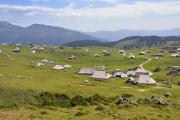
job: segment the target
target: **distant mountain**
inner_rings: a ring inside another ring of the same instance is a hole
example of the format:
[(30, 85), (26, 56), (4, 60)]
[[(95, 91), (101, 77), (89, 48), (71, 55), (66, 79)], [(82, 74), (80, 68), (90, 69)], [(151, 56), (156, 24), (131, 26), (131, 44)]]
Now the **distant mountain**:
[(180, 28), (174, 28), (176, 29), (164, 30), (129, 30), (127, 29), (115, 31), (103, 31), (91, 32), (87, 32), (87, 34), (92, 35), (99, 38), (103, 39), (107, 39), (111, 41), (114, 41), (125, 38), (125, 37), (134, 36), (180, 36)]
[(98, 40), (102, 40), (100, 39), (95, 37), (81, 32), (67, 29), (59, 27), (47, 25), (35, 24), (32, 25), (27, 27), (22, 27), (11, 24), (7, 22), (0, 22), (0, 43), (5, 43), (3, 42), (12, 43), (19, 43), (28, 44), (32, 43), (41, 44), (47, 44), (60, 45), (76, 40), (82, 40), (89, 39)]
[(102, 42), (95, 40), (75, 40), (77, 41), (73, 41), (69, 43), (65, 44), (64, 45), (64, 46), (77, 47), (82, 47), (95, 46), (104, 46), (108, 47), (112, 46), (112, 42)]
[(179, 37), (177, 36), (169, 36), (165, 37), (153, 36), (131, 36), (133, 37), (128, 37), (120, 40), (118, 41), (113, 42), (113, 47), (115, 47), (127, 49), (139, 48), (146, 47), (158, 47), (170, 44), (176, 44), (180, 45), (180, 35)]
[(174, 36), (163, 37), (155, 36), (133, 36), (131, 37), (127, 37), (123, 39), (117, 41), (109, 42), (101, 42), (94, 40), (81, 40), (73, 41), (69, 43), (65, 44), (65, 46), (76, 47), (82, 47), (93, 46), (97, 46), (114, 47), (126, 49), (140, 48), (145, 47), (156, 47), (154, 46), (158, 47), (170, 44), (176, 44), (180, 45), (180, 37)]

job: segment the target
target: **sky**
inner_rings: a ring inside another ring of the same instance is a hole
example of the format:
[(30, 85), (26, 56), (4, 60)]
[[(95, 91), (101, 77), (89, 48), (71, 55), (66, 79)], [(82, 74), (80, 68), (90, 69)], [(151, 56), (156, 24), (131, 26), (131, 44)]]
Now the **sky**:
[(63, 27), (76, 30), (83, 31), (91, 31), (108, 30), (112, 31), (122, 29), (147, 29), (152, 30), (169, 29), (176, 28), (180, 27), (180, 0), (0, 0), (0, 21), (7, 21), (14, 24), (22, 26), (28, 26), (35, 23), (44, 24)]

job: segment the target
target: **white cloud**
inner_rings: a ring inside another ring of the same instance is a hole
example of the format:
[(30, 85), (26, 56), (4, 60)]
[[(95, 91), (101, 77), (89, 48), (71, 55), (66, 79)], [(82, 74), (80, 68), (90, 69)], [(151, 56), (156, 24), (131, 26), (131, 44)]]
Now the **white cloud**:
[[(76, 2), (76, 1), (89, 2), (98, 2), (109, 3), (111, 4), (114, 3), (112, 4), (117, 3), (122, 0), (66, 0), (69, 2), (73, 2), (71, 1)], [(47, 2), (60, 1), (64, 1), (62, 0), (30, 0), (28, 1), (37, 2)]]
[(30, 15), (41, 14), (41, 13), (46, 14), (63, 15), (61, 16), (65, 15), (63, 16), (69, 15), (67, 16), (71, 15), (73, 16), (77, 14), (79, 17), (78, 13), (75, 12), (69, 9), (69, 7), (60, 9), (50, 8), (51, 7), (37, 6), (26, 6), (12, 5), (0, 4), (0, 11), (5, 11), (13, 13), (20, 12), (22, 12), (26, 14), (26, 15)]
[(128, 17), (141, 16), (147, 14), (153, 13), (163, 15), (170, 15), (180, 13), (180, 2), (162, 2), (156, 3), (140, 2), (136, 2), (138, 3), (130, 4), (117, 4), (116, 6), (103, 8), (91, 8), (83, 10), (76, 10), (83, 16), (91, 16), (108, 17), (114, 17), (121, 16)]
[(50, 2), (52, 0), (30, 0), (28, 1), (37, 2)]
[[(70, 4), (63, 8), (55, 8), (44, 6), (28, 6), (14, 5), (0, 4), (0, 15), (1, 13), (0, 19), (7, 20), (7, 21), (16, 23), (20, 25), (25, 25), (23, 26), (29, 25), (33, 23), (38, 23), (54, 25), (58, 25), (64, 27), (73, 29), (86, 31), (107, 30), (115, 30), (123, 28), (138, 29), (163, 29), (175, 27), (180, 27), (180, 1), (172, 2), (174, 1), (164, 2), (157, 2), (153, 3), (147, 2), (139, 2), (128, 4), (123, 3), (113, 4), (112, 6), (97, 8), (92, 7), (90, 3), (89, 7), (77, 8), (76, 3), (71, 1)], [(7, 18), (8, 15), (12, 18)]]
[[(74, 3), (72, 3), (68, 6), (63, 8), (58, 8), (60, 9), (42, 6), (26, 6), (14, 5), (0, 4), (0, 11), (17, 12), (23, 12), (28, 15), (34, 15), (43, 13), (46, 14), (46, 13), (49, 14), (61, 16), (75, 16), (94, 17), (114, 17), (121, 16), (128, 17), (141, 16), (146, 14), (153, 13), (162, 15), (175, 14), (180, 13), (180, 2), (176, 1), (177, 2), (158, 2), (154, 3), (146, 2), (137, 2), (133, 4), (124, 4), (120, 3), (114, 6), (102, 8), (89, 8), (89, 7), (77, 9), (78, 8), (74, 8)], [(109, 0), (98, 0), (101, 1), (111, 1)], [(88, 0), (91, 1), (95, 1), (93, 0)]]
[(118, 3), (120, 0), (83, 0), (81, 1), (94, 2), (102, 2), (112, 4)]

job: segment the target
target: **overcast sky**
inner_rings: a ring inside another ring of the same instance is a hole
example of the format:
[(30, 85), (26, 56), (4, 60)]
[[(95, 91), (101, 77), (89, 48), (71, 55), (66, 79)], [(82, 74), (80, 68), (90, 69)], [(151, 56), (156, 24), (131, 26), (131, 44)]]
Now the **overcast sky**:
[(26, 26), (35, 23), (45, 24), (59, 26), (71, 29), (83, 31), (90, 31), (107, 30), (130, 29), (168, 29), (180, 27), (180, 0), (0, 0), (0, 21), (7, 21), (17, 25)]

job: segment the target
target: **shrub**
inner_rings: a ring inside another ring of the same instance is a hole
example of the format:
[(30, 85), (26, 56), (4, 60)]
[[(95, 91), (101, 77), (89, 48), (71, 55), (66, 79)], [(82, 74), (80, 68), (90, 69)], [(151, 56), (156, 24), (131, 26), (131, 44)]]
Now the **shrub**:
[(105, 109), (104, 105), (100, 105), (96, 107), (96, 110), (101, 111), (103, 111)]
[(97, 105), (99, 103), (104, 103), (106, 100), (106, 98), (102, 96), (98, 95), (100, 94), (96, 94), (88, 98), (87, 99), (88, 103), (92, 105)]
[(19, 106), (15, 103), (11, 103), (13, 104), (0, 104), (0, 109), (8, 108), (9, 109), (13, 109), (18, 107)]
[(177, 85), (180, 85), (180, 81), (178, 81)]
[(127, 97), (125, 98), (133, 97), (133, 95), (131, 94), (122, 94), (122, 97)]
[(129, 104), (125, 104), (124, 107), (125, 108), (132, 108), (133, 106)]
[(84, 97), (80, 96), (81, 95), (77, 95), (71, 99), (71, 105), (73, 106), (82, 105), (84, 105), (82, 106), (87, 105), (87, 103)]
[(63, 107), (71, 107), (71, 101), (69, 97), (68, 97), (64, 94), (55, 93), (43, 92), (36, 96), (35, 97), (37, 101), (38, 106), (48, 106), (55, 105)]
[(41, 111), (40, 113), (41, 115), (45, 115), (49, 113), (46, 111)]
[(56, 92), (55, 96), (57, 104), (62, 107), (71, 107), (71, 101), (69, 97), (68, 97), (64, 94), (57, 94)]
[(89, 104), (92, 105), (97, 105), (101, 103), (102, 104), (109, 104), (112, 100), (113, 102), (112, 98), (110, 99), (104, 98), (106, 97), (101, 96), (98, 94), (96, 94), (87, 98), (79, 95), (74, 96), (72, 99), (67, 96), (68, 95), (57, 93), (43, 92), (39, 94), (34, 96), (36, 100), (35, 105), (39, 107), (48, 106), (58, 106), (67, 108), (68, 107), (74, 107), (80, 105), (85, 106)]
[(80, 111), (76, 113), (75, 116), (81, 116), (87, 114), (87, 112)]

